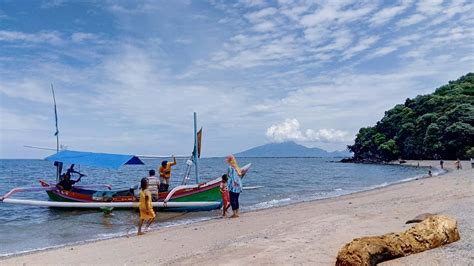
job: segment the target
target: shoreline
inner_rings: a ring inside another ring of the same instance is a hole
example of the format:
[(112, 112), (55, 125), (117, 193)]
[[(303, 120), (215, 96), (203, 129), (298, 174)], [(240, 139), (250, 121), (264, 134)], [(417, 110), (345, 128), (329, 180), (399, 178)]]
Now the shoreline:
[[(395, 181), (391, 183), (384, 183), (364, 188), (363, 190), (351, 192), (344, 194), (306, 200), (267, 207), (254, 209), (244, 210), (245, 213), (250, 213), (291, 206), (296, 206), (305, 203), (317, 202), (340, 198), (346, 196), (355, 195), (381, 189), (400, 184), (406, 183), (425, 178), (430, 178), (426, 173), (422, 176), (419, 175)], [(35, 250), (28, 250), (10, 254), (0, 255), (0, 261), (15, 257), (19, 257), (51, 250), (86, 245), (92, 243), (114, 239), (127, 238), (135, 236), (135, 234), (130, 234), (126, 233), (118, 233), (114, 236), (84, 240), (47, 247), (34, 249)], [(166, 228), (177, 227), (186, 225), (190, 225), (207, 222), (212, 220), (221, 219), (218, 215), (217, 217), (210, 217), (202, 218), (198, 221), (192, 220), (177, 224), (173, 224), (149, 230), (150, 233), (162, 230)], [(389, 163), (379, 164), (382, 165), (389, 165), (401, 167), (417, 167), (429, 169), (429, 166), (419, 166), (408, 164)], [(434, 170), (440, 170), (432, 177), (441, 176), (449, 172), (446, 170), (440, 169), (433, 167)]]
[[(95, 246), (100, 246), (112, 243), (120, 249), (127, 247), (126, 241), (138, 242), (142, 241), (149, 242), (151, 238), (159, 238), (163, 235), (167, 235), (165, 239), (173, 239), (174, 234), (178, 231), (183, 230), (194, 235), (199, 239), (200, 235), (192, 231), (201, 231), (201, 227), (205, 231), (202, 236), (206, 238), (206, 244), (215, 245), (222, 242), (227, 249), (234, 241), (224, 241), (229, 239), (226, 239), (209, 237), (206, 232), (213, 234), (213, 226), (221, 227), (227, 224), (233, 225), (243, 223), (247, 224), (245, 230), (248, 235), (253, 235), (255, 236), (250, 238), (257, 242), (261, 241), (266, 242), (265, 238), (261, 239), (255, 235), (260, 235), (266, 228), (251, 228), (247, 231), (247, 227), (259, 227), (254, 219), (260, 217), (272, 220), (273, 213), (285, 214), (287, 212), (295, 212), (303, 218), (310, 218), (299, 210), (310, 208), (311, 210), (319, 212), (326, 208), (326, 214), (334, 216), (342, 213), (331, 213), (331, 208), (327, 209), (325, 205), (338, 205), (335, 207), (345, 209), (347, 203), (353, 207), (362, 208), (362, 206), (358, 206), (355, 201), (369, 198), (368, 204), (372, 203), (370, 199), (375, 195), (379, 197), (383, 194), (392, 193), (398, 190), (402, 190), (406, 187), (412, 187), (416, 184), (440, 180), (444, 180), (440, 177), (453, 176), (452, 170), (433, 177), (422, 177), (400, 182), (389, 184), (385, 186), (328, 198), (305, 201), (283, 206), (277, 206), (244, 212), (241, 218), (237, 219), (229, 219), (209, 218), (204, 221), (200, 221), (160, 228), (157, 230), (151, 231), (143, 237), (137, 237), (119, 236), (106, 239), (99, 239), (86, 241), (82, 243), (74, 243), (59, 247), (54, 247), (6, 256), (0, 258), (0, 262), (8, 264), (12, 263), (16, 264), (25, 262), (30, 263), (35, 261), (43, 255), (51, 255), (54, 259), (58, 254), (71, 253), (76, 253), (77, 250), (89, 250)], [(185, 259), (189, 257), (188, 253), (195, 254), (200, 254), (206, 258), (210, 258), (215, 256), (209, 249), (203, 251), (201, 245), (190, 248), (190, 252), (173, 252), (172, 247), (168, 254), (177, 254), (171, 258), (162, 258), (155, 262), (162, 263), (183, 263), (185, 264), (193, 262)], [(147, 258), (152, 260), (138, 261), (134, 261), (135, 258), (128, 258), (124, 257), (122, 263), (129, 263), (133, 262), (144, 263), (148, 263), (152, 262), (153, 257)], [(331, 247), (339, 246), (329, 254), (335, 260), (340, 243), (345, 241), (337, 240), (338, 244)], [(319, 262), (324, 263), (328, 262), (327, 260), (317, 261), (297, 261), (289, 260), (288, 263), (300, 263)], [(467, 175), (473, 170), (467, 169), (467, 164), (463, 161), (465, 170), (456, 172), (454, 174), (465, 173)], [(178, 241), (178, 246), (171, 245), (180, 250), (179, 243), (184, 247), (187, 241), (181, 242)], [(233, 262), (240, 264), (246, 262), (252, 262), (252, 260), (238, 260)], [(80, 261), (74, 261), (64, 260), (59, 263), (70, 263), (75, 264)], [(345, 236), (339, 235), (338, 239), (351, 240), (352, 238)], [(428, 167), (428, 164), (433, 164), (433, 161), (424, 161), (422, 165)], [(38, 260), (45, 263), (57, 263), (58, 261), (43, 260)], [(236, 242), (245, 246), (248, 241), (244, 241), (239, 240)], [(287, 219), (297, 223), (291, 215)], [(293, 236), (294, 239), (302, 236), (297, 234)], [(233, 237), (242, 238), (241, 234)], [(69, 254), (66, 256), (59, 256), (63, 258), (74, 254)], [(158, 239), (158, 243), (157, 248), (161, 246)], [(279, 249), (278, 245), (273, 248)], [(291, 227), (286, 229), (292, 231)], [(413, 161), (412, 163), (416, 163), (419, 161)], [(467, 176), (461, 178), (466, 179)], [(84, 255), (77, 255), (80, 257)]]

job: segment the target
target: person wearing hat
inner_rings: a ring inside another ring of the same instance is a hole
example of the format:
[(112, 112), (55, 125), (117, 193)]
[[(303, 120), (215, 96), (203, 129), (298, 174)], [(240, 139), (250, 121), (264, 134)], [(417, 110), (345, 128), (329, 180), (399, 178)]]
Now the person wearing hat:
[(160, 169), (159, 167), (160, 179), (160, 188), (159, 190), (160, 192), (164, 191), (168, 191), (169, 187), (170, 180), (171, 176), (171, 166), (173, 166), (177, 164), (174, 156), (172, 156), (173, 158), (173, 162), (163, 161), (162, 161)]

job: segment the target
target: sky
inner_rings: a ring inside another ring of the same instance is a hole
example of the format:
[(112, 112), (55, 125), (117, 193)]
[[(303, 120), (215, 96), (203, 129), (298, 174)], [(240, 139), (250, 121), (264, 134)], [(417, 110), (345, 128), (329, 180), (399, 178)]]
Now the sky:
[(203, 127), (203, 156), (221, 156), (272, 142), (294, 141), (309, 147), (319, 147), (331, 151), (344, 149), (351, 144), (360, 128), (373, 125), (383, 117), (385, 111), (409, 98), (433, 92), (436, 88), (474, 70), (474, 2), (461, 0), (397, 1), (368, 1), (336, 0), (328, 1), (258, 0), (218, 1), (134, 1), (0, 0), (0, 158), (40, 158), (52, 152), (27, 148), (23, 145), (56, 148), (53, 99), (50, 91), (53, 83), (57, 101), (60, 143), (71, 150), (119, 153), (165, 155), (188, 155), (193, 149), (193, 112), (197, 112), (199, 126)]

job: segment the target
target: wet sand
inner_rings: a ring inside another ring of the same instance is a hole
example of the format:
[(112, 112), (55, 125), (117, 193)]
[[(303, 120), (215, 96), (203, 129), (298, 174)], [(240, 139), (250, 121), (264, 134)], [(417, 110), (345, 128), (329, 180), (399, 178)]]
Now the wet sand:
[[(338, 251), (346, 243), (357, 237), (382, 234), (406, 230), (411, 225), (405, 225), (405, 221), (421, 213), (437, 213), (449, 215), (457, 219), (461, 237), (460, 241), (432, 250), (383, 263), (383, 265), (418, 265), (422, 264), (459, 265), (474, 264), (474, 171), (468, 162), (464, 161), (462, 170), (453, 170), (453, 161), (445, 161), (445, 167), (449, 172), (444, 175), (431, 177), (340, 197), (245, 213), (236, 219), (216, 219), (204, 222), (161, 229), (139, 237), (135, 236), (105, 240), (82, 245), (72, 246), (13, 257), (0, 260), (0, 265), (21, 264), (180, 264), (207, 265), (225, 264), (229, 265), (266, 264), (286, 265), (291, 264), (318, 265), (334, 265)], [(439, 161), (420, 161), (420, 166), (428, 166), (439, 167)], [(409, 164), (416, 165), (418, 161), (410, 161)]]

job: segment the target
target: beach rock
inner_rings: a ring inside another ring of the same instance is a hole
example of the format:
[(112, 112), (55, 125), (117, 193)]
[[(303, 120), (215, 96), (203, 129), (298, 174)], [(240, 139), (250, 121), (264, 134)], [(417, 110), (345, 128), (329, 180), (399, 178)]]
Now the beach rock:
[(380, 262), (401, 257), (431, 249), (450, 243), (454, 242), (460, 239), (456, 220), (447, 216), (441, 215), (435, 215), (426, 219), (407, 230), (400, 233), (391, 233), (380, 236), (357, 238), (344, 246), (339, 252), (337, 258), (336, 265), (340, 266), (351, 265), (375, 265)]
[(432, 216), (436, 215), (437, 214), (427, 213), (423, 213), (419, 215), (418, 215), (415, 217), (407, 221), (406, 222), (405, 224), (413, 223), (417, 223), (421, 222), (426, 219)]

